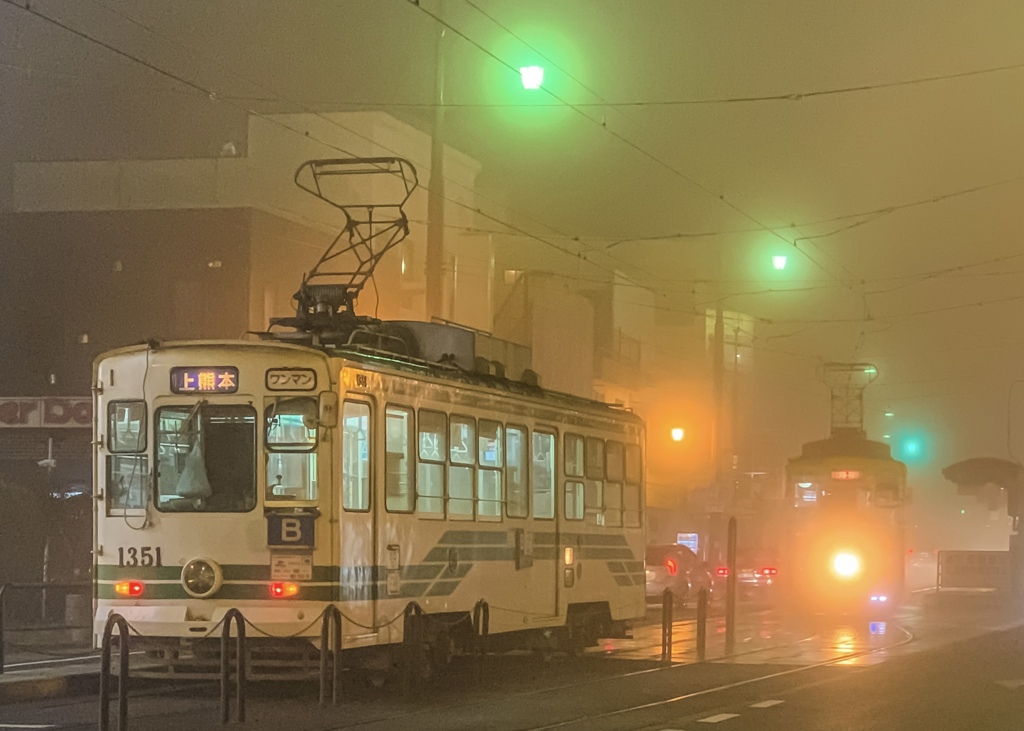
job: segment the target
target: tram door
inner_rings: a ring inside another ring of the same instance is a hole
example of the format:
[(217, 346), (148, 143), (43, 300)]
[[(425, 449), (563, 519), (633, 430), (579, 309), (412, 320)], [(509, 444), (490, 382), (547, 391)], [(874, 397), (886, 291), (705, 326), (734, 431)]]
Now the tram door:
[(549, 431), (539, 426), (532, 434), (531, 445), (531, 479), (533, 524), (536, 537), (547, 533), (546, 540), (536, 542), (553, 545), (552, 561), (538, 560), (530, 570), (548, 575), (535, 582), (536, 587), (532, 601), (537, 610), (555, 616), (559, 613), (559, 588), (562, 577), (562, 557), (560, 533), (558, 525), (557, 494), (557, 483), (556, 438), (554, 428)]
[(354, 397), (343, 401), (341, 413), (341, 474), (340, 577), (341, 597), (345, 614), (360, 626), (345, 627), (350, 637), (374, 635), (377, 624), (376, 618), (375, 557), (376, 536), (375, 512), (372, 508), (372, 475), (376, 437), (374, 430), (376, 405), (369, 399)]

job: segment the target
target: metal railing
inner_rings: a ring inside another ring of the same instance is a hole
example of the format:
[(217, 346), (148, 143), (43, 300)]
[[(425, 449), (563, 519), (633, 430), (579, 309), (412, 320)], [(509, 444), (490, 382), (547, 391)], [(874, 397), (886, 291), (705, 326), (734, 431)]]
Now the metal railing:
[(103, 631), (101, 646), (101, 662), (99, 682), (99, 731), (109, 731), (110, 716), (109, 711), (111, 676), (111, 662), (113, 630), (118, 629), (118, 656), (119, 662), (118, 685), (118, 704), (117, 727), (118, 731), (128, 731), (128, 696), (130, 643), (129, 636), (130, 629), (126, 620), (120, 614), (111, 614), (108, 618)]
[(332, 706), (338, 703), (340, 676), (340, 656), (342, 648), (342, 619), (340, 611), (336, 605), (331, 604), (324, 610), (321, 631), (320, 664), (320, 681), (319, 702), (320, 706), (326, 705), (328, 660), (328, 653), (331, 657), (331, 696)]
[[(6, 583), (0, 584), (0, 674), (5, 673), (6, 657), (6, 633), (10, 632), (5, 623), (7, 598), (11, 591), (33, 590), (42, 591), (42, 607), (45, 608), (45, 599), (47, 590), (79, 590), (66, 593), (77, 594), (82, 594), (87, 592), (91, 595), (93, 584), (89, 582), (38, 582), (36, 583)], [(61, 625), (33, 627), (33, 631), (71, 629), (92, 629), (92, 625), (70, 626), (66, 624)], [(45, 620), (45, 610), (41, 608), (41, 615)]]
[(224, 615), (221, 635), (220, 656), (221, 725), (225, 725), (230, 721), (229, 702), (229, 682), (230, 678), (229, 665), (229, 643), (232, 624), (236, 626), (235, 656), (236, 663), (236, 718), (240, 723), (245, 721), (245, 669), (246, 665), (245, 646), (245, 626), (246, 622), (241, 612), (237, 608), (232, 608)]

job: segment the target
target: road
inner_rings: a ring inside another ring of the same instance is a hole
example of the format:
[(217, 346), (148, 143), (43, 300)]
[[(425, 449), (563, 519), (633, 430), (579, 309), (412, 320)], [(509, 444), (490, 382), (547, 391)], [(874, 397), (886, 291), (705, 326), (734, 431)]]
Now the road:
[[(581, 658), (511, 655), (489, 658), (483, 668), (468, 660), (456, 664), (450, 672), (412, 697), (404, 697), (393, 687), (376, 688), (347, 673), (340, 705), (320, 710), (312, 684), (255, 684), (250, 687), (246, 728), (324, 731), (328, 729), (395, 730), (454, 729), (606, 731), (721, 728), (726, 729), (1024, 729), (1024, 613), (991, 598), (920, 595), (882, 627), (858, 621), (784, 617), (778, 609), (744, 607), (735, 655), (723, 656), (715, 621), (709, 643), (710, 662), (696, 664), (685, 644), (692, 641), (692, 622), (678, 622), (676, 664), (668, 668), (655, 661), (661, 634), (649, 628), (631, 642), (607, 643)], [(130, 709), (131, 729), (209, 729), (220, 721), (216, 684), (137, 682), (133, 686)], [(0, 707), (0, 728), (95, 728), (97, 702), (92, 695)]]

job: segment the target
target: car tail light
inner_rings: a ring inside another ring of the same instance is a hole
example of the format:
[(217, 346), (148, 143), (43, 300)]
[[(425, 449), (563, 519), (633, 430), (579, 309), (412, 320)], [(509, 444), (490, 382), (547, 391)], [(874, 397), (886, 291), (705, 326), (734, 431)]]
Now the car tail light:
[(671, 558), (667, 558), (665, 561), (665, 565), (668, 571), (670, 576), (675, 576), (678, 570), (678, 566), (675, 560)]
[(114, 584), (114, 590), (118, 595), (128, 597), (137, 597), (142, 595), (144, 590), (144, 586), (143, 582), (137, 581), (121, 581)]
[(270, 586), (270, 593), (273, 598), (287, 598), (296, 596), (298, 594), (299, 588), (298, 584), (290, 582), (273, 582)]
[(716, 575), (720, 577), (729, 577), (729, 571), (728, 567), (718, 567), (715, 572)]
[(762, 575), (767, 576), (776, 576), (778, 573), (778, 569), (774, 567), (765, 567), (760, 570)]

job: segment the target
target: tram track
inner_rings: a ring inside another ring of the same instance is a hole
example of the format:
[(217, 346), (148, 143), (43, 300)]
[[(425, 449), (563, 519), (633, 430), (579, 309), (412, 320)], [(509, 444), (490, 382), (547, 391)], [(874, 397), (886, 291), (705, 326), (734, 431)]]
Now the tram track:
[(696, 698), (730, 690), (778, 678), (796, 675), (825, 667), (837, 665), (858, 658), (891, 650), (908, 644), (914, 640), (914, 634), (902, 627), (896, 627), (905, 635), (902, 640), (885, 646), (847, 653), (824, 661), (757, 676), (709, 688), (694, 691), (669, 698), (635, 705), (544, 725), (517, 729), (517, 731), (552, 731), (556, 729), (563, 729), (584, 724), (591, 724), (597, 721), (667, 706)]

